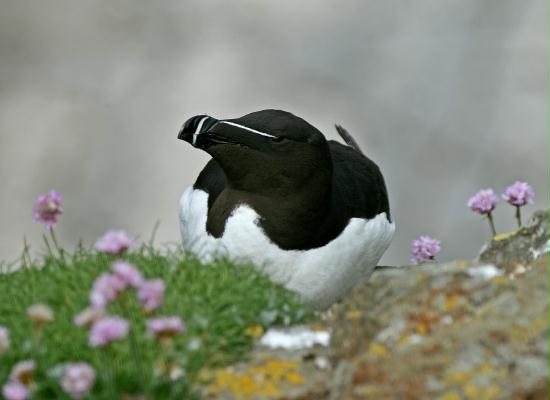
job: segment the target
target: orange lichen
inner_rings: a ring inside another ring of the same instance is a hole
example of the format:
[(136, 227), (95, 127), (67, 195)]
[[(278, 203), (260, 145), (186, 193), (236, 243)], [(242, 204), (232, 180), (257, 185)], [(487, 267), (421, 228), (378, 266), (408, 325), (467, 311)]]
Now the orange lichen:
[(260, 395), (271, 397), (279, 396), (282, 385), (299, 385), (306, 381), (299, 371), (299, 365), (297, 362), (274, 359), (267, 359), (263, 364), (255, 366), (249, 367), (242, 371), (237, 371), (231, 367), (224, 368), (213, 372), (210, 378), (210, 382), (207, 388), (209, 395), (216, 395), (224, 392), (228, 392), (236, 398), (247, 398)]

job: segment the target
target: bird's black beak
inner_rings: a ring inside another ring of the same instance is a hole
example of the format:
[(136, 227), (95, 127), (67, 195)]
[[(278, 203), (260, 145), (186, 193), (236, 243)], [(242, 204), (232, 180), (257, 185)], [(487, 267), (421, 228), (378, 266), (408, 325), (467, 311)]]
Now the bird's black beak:
[(205, 150), (211, 146), (217, 144), (233, 143), (233, 142), (215, 133), (211, 132), (212, 128), (220, 121), (207, 115), (198, 115), (187, 120), (184, 124), (178, 135), (178, 139), (183, 140), (198, 148)]
[(249, 148), (259, 150), (269, 147), (270, 141), (280, 141), (280, 138), (272, 134), (260, 131), (244, 125), (237, 120), (220, 120), (204, 115), (199, 115), (193, 117), (186, 121), (178, 135), (179, 139), (186, 141), (195, 147), (206, 151), (210, 153), (209, 148), (216, 145), (238, 145), (243, 148)]

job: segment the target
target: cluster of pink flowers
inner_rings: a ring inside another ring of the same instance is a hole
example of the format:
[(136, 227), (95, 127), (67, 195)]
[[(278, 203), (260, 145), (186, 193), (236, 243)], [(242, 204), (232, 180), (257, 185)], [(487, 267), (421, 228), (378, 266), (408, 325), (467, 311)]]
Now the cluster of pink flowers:
[[(106, 306), (116, 299), (125, 289), (134, 289), (138, 298), (146, 311), (151, 312), (163, 304), (165, 285), (161, 279), (145, 280), (136, 266), (124, 261), (114, 261), (111, 272), (101, 274), (94, 283), (90, 296), (91, 306), (75, 316), (74, 321), (77, 326), (89, 328), (89, 345), (93, 347), (104, 347), (114, 341), (124, 339), (131, 333), (128, 319), (106, 314)], [(70, 396), (75, 399), (79, 399), (89, 394), (95, 385), (96, 373), (92, 366), (84, 362), (72, 362), (64, 365), (63, 372), (59, 382), (62, 389)], [(8, 400), (25, 400), (31, 398), (36, 366), (35, 360), (27, 360), (17, 363), (12, 369), (8, 381), (2, 388), (2, 396)], [(148, 334), (164, 342), (183, 333), (186, 327), (178, 316), (160, 316), (146, 320)], [(54, 312), (45, 304), (38, 303), (28, 307), (27, 314), (36, 326), (41, 326), (54, 320)], [(9, 331), (6, 327), (0, 326), (0, 356), (10, 349)]]
[[(115, 300), (125, 290), (130, 288), (136, 290), (137, 297), (148, 314), (163, 304), (166, 286), (162, 279), (145, 280), (137, 267), (127, 262), (121, 261), (115, 261), (112, 266), (112, 273), (102, 273), (94, 283), (90, 295), (91, 308), (86, 309), (76, 316), (74, 322), (79, 326), (91, 328), (89, 340), (91, 346), (98, 347), (104, 346), (112, 341), (121, 339), (127, 336), (130, 330), (128, 321), (118, 317), (106, 316), (105, 311), (106, 306)], [(184, 325), (180, 318), (174, 317), (160, 317), (148, 320), (147, 325), (150, 333), (157, 338), (171, 337), (184, 332)]]
[[(74, 324), (89, 330), (89, 345), (93, 347), (103, 347), (114, 341), (123, 339), (132, 334), (127, 314), (127, 319), (107, 314), (106, 309), (109, 304), (117, 300), (126, 289), (133, 289), (145, 312), (149, 314), (164, 303), (165, 283), (162, 279), (145, 280), (139, 270), (130, 263), (119, 260), (114, 262), (110, 272), (103, 273), (94, 281), (90, 296), (90, 306), (74, 317)], [(96, 382), (96, 371), (86, 362), (72, 362), (64, 365), (60, 383), (61, 388), (72, 398), (79, 399), (89, 394)], [(16, 364), (13, 368), (8, 381), (2, 388), (2, 396), (8, 400), (25, 400), (31, 397), (36, 366), (34, 360), (26, 360)], [(53, 229), (56, 225), (62, 212), (62, 195), (54, 190), (38, 197), (33, 209), (33, 221), (43, 223), (50, 230), (51, 238), (63, 259), (63, 252), (57, 244)], [(110, 230), (97, 240), (94, 247), (98, 251), (118, 256), (129, 250), (134, 244), (133, 239), (123, 230)], [(146, 321), (149, 334), (158, 339), (169, 339), (185, 332), (185, 325), (178, 316), (160, 316)], [(54, 312), (46, 304), (34, 304), (27, 309), (27, 313), (38, 332), (40, 327), (54, 320)], [(0, 326), (0, 356), (10, 349), (10, 336), (7, 328)]]
[(46, 194), (38, 196), (37, 200), (33, 208), (33, 221), (43, 223), (47, 228), (51, 228), (55, 227), (62, 212), (61, 204), (63, 196), (54, 190), (52, 190)]
[(412, 254), (411, 262), (416, 265), (430, 260), (434, 260), (435, 256), (440, 252), (441, 248), (441, 242), (428, 236), (424, 235), (417, 239), (412, 242), (411, 250)]
[(119, 255), (123, 253), (129, 249), (133, 246), (133, 241), (129, 235), (125, 231), (119, 230), (112, 230), (105, 233), (102, 237), (98, 239), (95, 245), (95, 249), (101, 252), (108, 253), (114, 255)]
[(129, 322), (119, 317), (107, 316), (100, 310), (104, 310), (107, 305), (116, 300), (123, 291), (130, 288), (137, 290), (137, 294), (145, 310), (151, 311), (157, 308), (163, 303), (165, 288), (163, 280), (154, 280), (148, 281), (144, 279), (140, 271), (133, 265), (124, 261), (115, 261), (112, 266), (112, 273), (102, 273), (94, 283), (90, 295), (90, 301), (92, 308), (84, 311), (75, 317), (75, 323), (80, 326), (91, 326), (89, 341), (91, 346), (102, 347), (115, 340), (121, 339), (127, 336), (129, 331)]
[[(516, 207), (516, 217), (519, 227), (521, 227), (521, 220), (520, 207), (533, 203), (534, 196), (534, 192), (531, 186), (527, 182), (517, 181), (506, 188), (501, 198), (511, 205)], [(492, 212), (496, 207), (499, 201), (498, 197), (492, 189), (482, 189), (469, 199), (467, 206), (473, 211), (482, 215), (486, 216), (489, 221), (493, 235), (496, 235), (496, 231), (493, 219)]]
[[(70, 363), (65, 365), (61, 379), (60, 384), (63, 390), (73, 398), (76, 399), (82, 398), (90, 392), (94, 385), (96, 376), (95, 371), (90, 365), (84, 362)], [(30, 388), (33, 382), (36, 368), (36, 363), (32, 360), (26, 360), (15, 364), (11, 371), (9, 381), (3, 386), (2, 393), (6, 400), (25, 400), (30, 398), (32, 393)]]
[(98, 308), (104, 308), (118, 297), (125, 289), (129, 288), (136, 289), (138, 293), (138, 297), (147, 311), (151, 311), (159, 307), (162, 303), (164, 298), (165, 286), (163, 280), (152, 280), (148, 281), (144, 279), (138, 269), (133, 265), (127, 262), (121, 261), (114, 261), (112, 268), (113, 273), (104, 273), (99, 276), (94, 283), (90, 296), (90, 301), (93, 307)]

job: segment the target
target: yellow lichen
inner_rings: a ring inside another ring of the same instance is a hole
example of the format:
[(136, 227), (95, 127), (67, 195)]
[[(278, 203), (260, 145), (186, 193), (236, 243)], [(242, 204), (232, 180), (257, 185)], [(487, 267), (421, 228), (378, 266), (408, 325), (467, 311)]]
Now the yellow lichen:
[(549, 321), (547, 317), (543, 318), (544, 317), (539, 317), (534, 319), (533, 319), (529, 325), (529, 329), (530, 333), (535, 334), (537, 334), (543, 330), (547, 329), (548, 325), (549, 325)]
[(506, 284), (509, 282), (508, 277), (500, 275), (502, 276), (497, 276), (492, 278), (491, 281), (494, 284), (501, 285)]
[(463, 385), (470, 381), (472, 377), (472, 373), (468, 371), (457, 371), (453, 372), (450, 372), (446, 373), (444, 378), (445, 382), (449, 384), (450, 385)]
[(497, 398), (501, 395), (501, 390), (499, 386), (495, 384), (491, 384), (490, 386), (486, 387), (483, 389), (481, 398), (488, 400), (492, 400)]
[(371, 343), (368, 348), (367, 353), (367, 355), (374, 357), (383, 357), (387, 356), (388, 353), (386, 348), (383, 344), (379, 343)]
[(529, 329), (525, 327), (523, 327), (517, 324), (513, 324), (513, 325), (509, 331), (512, 338), (516, 341), (522, 342), (526, 342), (529, 338), (531, 333)]
[(295, 372), (287, 372), (284, 376), (285, 380), (286, 380), (291, 383), (296, 384), (300, 384), (304, 383), (304, 377), (301, 375)]
[(428, 275), (429, 274), (421, 273), (417, 273), (416, 278), (416, 282), (418, 283), (422, 282), (427, 279)]
[(478, 367), (478, 373), (482, 374), (486, 374), (490, 373), (494, 371), (494, 368), (492, 364), (487, 362), (482, 364)]
[(263, 334), (264, 330), (262, 326), (257, 324), (256, 325), (252, 325), (246, 328), (244, 333), (246, 335), (256, 339), (257, 338), (258, 338)]
[(480, 388), (476, 385), (469, 383), (465, 385), (464, 384), (463, 390), (464, 394), (468, 400), (477, 400), (481, 398), (480, 393)]
[(250, 367), (242, 371), (236, 371), (231, 367), (224, 368), (213, 372), (210, 377), (210, 383), (207, 388), (209, 395), (216, 395), (224, 392), (228, 392), (236, 398), (247, 398), (260, 395), (270, 397), (277, 397), (280, 393), (280, 386), (286, 384), (299, 385), (306, 381), (299, 371), (299, 365), (297, 362), (274, 359), (267, 359), (263, 364)]
[(429, 327), (424, 324), (420, 324), (416, 326), (416, 331), (420, 334), (424, 335), (424, 334), (428, 333), (429, 329), (427, 328)]
[(358, 310), (350, 310), (352, 311), (348, 311), (345, 315), (345, 318), (349, 320), (358, 319), (364, 318), (362, 317), (364, 316), (363, 312), (362, 312)]
[(445, 392), (441, 397), (441, 400), (460, 400), (461, 398), (457, 392), (455, 391), (447, 391), (449, 392)]
[(494, 236), (493, 239), (495, 241), (500, 241), (508, 238), (514, 235), (517, 231), (518, 230), (510, 232), (499, 234)]
[(455, 262), (455, 266), (462, 269), (469, 267), (470, 267), (471, 263), (471, 261), (467, 260), (458, 260), (456, 261)]
[(365, 398), (370, 398), (375, 394), (376, 390), (376, 386), (370, 384), (366, 384), (366, 385), (356, 387), (354, 390), (354, 393)]
[(397, 346), (401, 348), (402, 347), (404, 347), (408, 345), (410, 340), (410, 335), (406, 335), (402, 336), (398, 339)]
[(448, 310), (455, 308), (460, 302), (461, 304), (461, 300), (460, 296), (456, 295), (451, 295), (447, 297), (444, 304), (444, 308), (447, 310)]

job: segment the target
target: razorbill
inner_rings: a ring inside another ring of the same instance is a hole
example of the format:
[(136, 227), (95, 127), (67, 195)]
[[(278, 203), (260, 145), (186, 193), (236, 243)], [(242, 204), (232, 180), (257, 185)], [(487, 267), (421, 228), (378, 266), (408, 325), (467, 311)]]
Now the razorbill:
[(356, 283), (369, 277), (393, 237), (395, 226), (391, 220), (387, 193), (383, 177), (377, 165), (363, 154), (348, 133), (341, 128), (337, 129), (348, 145), (326, 140), (321, 132), (304, 120), (288, 112), (277, 110), (262, 110), (234, 119), (218, 120), (206, 115), (195, 116), (186, 121), (177, 137), (210, 154), (212, 158), (200, 173), (195, 183), (184, 191), (180, 200), (180, 227), (184, 248), (206, 262), (216, 257), (226, 257), (238, 262), (251, 263), (262, 269), (274, 280), (299, 293), (305, 302), (318, 309), (326, 308), (339, 299)]

